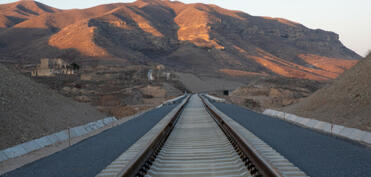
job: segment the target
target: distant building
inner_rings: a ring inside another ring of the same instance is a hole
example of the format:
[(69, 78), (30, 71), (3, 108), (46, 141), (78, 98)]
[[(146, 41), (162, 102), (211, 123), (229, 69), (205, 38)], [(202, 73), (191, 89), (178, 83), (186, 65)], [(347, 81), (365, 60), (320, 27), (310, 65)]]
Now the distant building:
[(31, 75), (34, 77), (50, 77), (58, 75), (73, 75), (74, 73), (74, 68), (69, 64), (62, 59), (59, 58), (55, 59), (51, 59), (45, 58), (40, 60), (41, 63), (37, 65), (35, 69), (32, 71)]
[(147, 75), (149, 81), (153, 81), (154, 79), (153, 75), (153, 71), (154, 70), (150, 69), (147, 74)]

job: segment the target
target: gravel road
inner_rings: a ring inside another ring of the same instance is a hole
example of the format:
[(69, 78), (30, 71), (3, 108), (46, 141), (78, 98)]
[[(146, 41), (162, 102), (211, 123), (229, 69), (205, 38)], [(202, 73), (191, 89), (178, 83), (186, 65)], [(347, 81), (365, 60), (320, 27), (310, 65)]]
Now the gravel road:
[(1, 175), (1, 177), (93, 177), (97, 174), (133, 144), (154, 126), (158, 122), (174, 108), (178, 105), (181, 100), (176, 103), (178, 104), (167, 105), (157, 109), (152, 110), (134, 119), (128, 121), (116, 127), (107, 130), (97, 135), (82, 141), (66, 149), (17, 169), (8, 173)]
[(366, 147), (357, 143), (323, 134), (312, 130), (303, 128), (287, 122), (250, 111), (244, 108), (235, 105), (223, 103), (213, 103), (217, 108), (236, 121), (249, 130), (268, 144), (286, 158), (309, 175), (315, 177), (347, 177), (351, 176), (364, 177), (371, 177), (371, 148)]

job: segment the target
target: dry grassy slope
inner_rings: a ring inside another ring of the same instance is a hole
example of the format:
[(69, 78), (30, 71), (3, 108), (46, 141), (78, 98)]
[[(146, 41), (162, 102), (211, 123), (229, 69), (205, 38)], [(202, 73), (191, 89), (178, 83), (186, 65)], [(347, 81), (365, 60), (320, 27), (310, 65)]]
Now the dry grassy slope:
[(68, 127), (73, 127), (104, 118), (105, 116), (94, 108), (86, 104), (78, 103), (68, 98), (62, 96), (40, 84), (35, 83), (28, 78), (12, 71), (0, 64), (0, 143), (0, 149), (2, 149), (36, 138), (62, 130)]
[(314, 118), (320, 120), (331, 122), (351, 127), (359, 128), (364, 130), (371, 131), (371, 53), (366, 58), (362, 60), (354, 67), (344, 73), (330, 85), (319, 90), (309, 97), (296, 104), (283, 109), (285, 111), (300, 115), (301, 116)]
[[(11, 58), (21, 58), (35, 62), (41, 57), (60, 57), (75, 59), (82, 57), (103, 58), (119, 58), (135, 62), (157, 62), (189, 72), (193, 71), (225, 74), (229, 73), (219, 71), (233, 70), (233, 73), (247, 73), (275, 75), (316, 80), (326, 80), (336, 78), (341, 72), (355, 64), (357, 60), (349, 61), (349, 59), (359, 59), (360, 56), (343, 46), (337, 34), (321, 30), (311, 30), (300, 24), (283, 19), (253, 16), (239, 11), (227, 10), (214, 5), (198, 4), (186, 4), (179, 2), (152, 0), (139, 0), (133, 3), (123, 3), (104, 5), (87, 9), (75, 10), (58, 10), (33, 1), (22, 1), (10, 4), (0, 5), (1, 12), (0, 17), (2, 29), (0, 29), (0, 57)], [(19, 4), (27, 9), (23, 8), (24, 13), (31, 13), (25, 19), (15, 12), (19, 12)], [(17, 22), (4, 15), (10, 15), (23, 20)]]

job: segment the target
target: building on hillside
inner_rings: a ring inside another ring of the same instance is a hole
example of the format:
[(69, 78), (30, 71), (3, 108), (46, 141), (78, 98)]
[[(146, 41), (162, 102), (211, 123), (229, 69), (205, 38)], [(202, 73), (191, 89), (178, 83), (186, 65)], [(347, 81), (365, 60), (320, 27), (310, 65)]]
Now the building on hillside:
[(58, 75), (72, 75), (75, 73), (73, 67), (62, 59), (59, 58), (55, 59), (51, 59), (45, 58), (40, 60), (40, 64), (38, 64), (31, 74), (34, 77), (52, 77)]

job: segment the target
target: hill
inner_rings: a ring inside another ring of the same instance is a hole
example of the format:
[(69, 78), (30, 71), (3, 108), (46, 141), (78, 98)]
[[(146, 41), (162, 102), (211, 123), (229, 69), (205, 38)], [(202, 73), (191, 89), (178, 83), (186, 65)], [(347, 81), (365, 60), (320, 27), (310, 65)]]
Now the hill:
[(362, 59), (356, 66), (344, 73), (330, 85), (327, 86), (319, 90), (309, 97), (304, 99), (297, 104), (285, 108), (282, 110), (302, 116), (316, 119), (343, 125), (345, 126), (359, 128), (364, 130), (371, 131), (371, 121), (370, 117), (371, 113), (371, 77), (370, 73), (371, 69), (371, 53), (366, 58)]
[(28, 20), (36, 16), (39, 16), (45, 14), (50, 14), (55, 13), (60, 11), (60, 10), (43, 4), (35, 1), (22, 0), (22, 1), (17, 2), (8, 4), (0, 5), (0, 28), (7, 28)]
[(244, 77), (279, 76), (323, 81), (336, 78), (340, 73), (356, 64), (360, 56), (346, 47), (340, 42), (338, 34), (318, 29), (314, 30), (297, 23), (285, 19), (254, 16), (238, 11), (227, 10), (217, 6), (199, 3), (195, 4), (186, 4), (174, 1), (148, 0), (139, 0), (132, 3), (123, 3), (103, 5), (87, 9), (61, 10), (50, 7), (34, 1), (22, 1), (10, 4), (0, 5), (0, 58), (25, 63), (34, 63), (43, 57), (59, 57), (75, 61), (86, 59), (96, 59), (100, 60), (115, 59), (137, 64), (163, 64), (170, 68), (183, 72), (204, 73), (229, 77)]
[(28, 78), (7, 68), (4, 65), (0, 64), (0, 133), (0, 149), (4, 149), (8, 147), (65, 129), (69, 127), (72, 127), (84, 124), (104, 118), (106, 116), (87, 104), (79, 103), (60, 95), (43, 85), (36, 83)]

